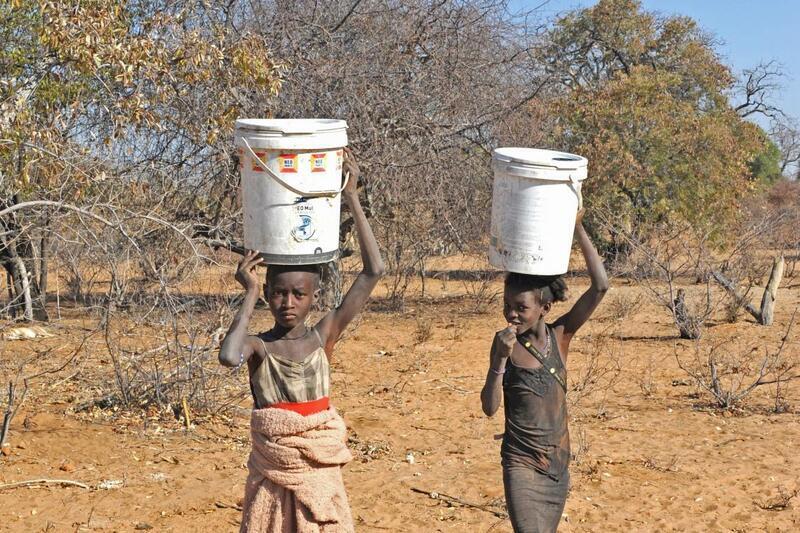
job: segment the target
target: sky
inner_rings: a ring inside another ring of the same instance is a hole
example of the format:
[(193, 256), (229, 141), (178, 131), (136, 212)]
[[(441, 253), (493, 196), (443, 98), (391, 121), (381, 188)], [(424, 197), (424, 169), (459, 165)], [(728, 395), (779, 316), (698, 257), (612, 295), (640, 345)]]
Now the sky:
[[(703, 29), (712, 33), (720, 43), (717, 50), (736, 75), (740, 75), (743, 69), (757, 65), (761, 61), (777, 60), (786, 75), (780, 82), (783, 88), (774, 97), (774, 102), (787, 114), (800, 121), (800, 0), (642, 0), (644, 9), (667, 15), (683, 15), (693, 17)], [(569, 10), (594, 5), (597, 0), (511, 0), (512, 8), (533, 8), (541, 5), (540, 12), (549, 18)], [(759, 120), (763, 127), (768, 126)]]

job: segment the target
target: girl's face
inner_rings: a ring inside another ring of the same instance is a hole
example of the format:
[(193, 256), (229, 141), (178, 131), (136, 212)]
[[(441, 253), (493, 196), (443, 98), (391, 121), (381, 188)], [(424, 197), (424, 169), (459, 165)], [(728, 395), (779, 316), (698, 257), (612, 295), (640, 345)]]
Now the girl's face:
[(265, 296), (275, 320), (280, 326), (290, 329), (304, 322), (312, 307), (319, 297), (318, 280), (316, 276), (309, 272), (299, 271), (295, 272), (283, 272), (274, 276), (264, 287)]
[(539, 297), (540, 291), (536, 290), (522, 290), (511, 287), (506, 287), (504, 291), (504, 304), (503, 313), (505, 318), (509, 323), (517, 326), (518, 333), (521, 333), (535, 326), (539, 321), (550, 310), (551, 304), (549, 303), (542, 305)]

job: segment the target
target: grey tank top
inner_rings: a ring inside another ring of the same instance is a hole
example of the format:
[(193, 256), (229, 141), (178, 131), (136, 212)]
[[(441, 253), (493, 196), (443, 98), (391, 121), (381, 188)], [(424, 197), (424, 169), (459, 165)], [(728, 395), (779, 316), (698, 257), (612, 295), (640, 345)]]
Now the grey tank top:
[[(570, 447), (567, 417), (566, 395), (563, 389), (544, 366), (532, 369), (516, 366), (510, 358), (503, 378), (505, 429), (501, 450), (503, 463), (519, 463), (530, 466), (557, 481), (564, 473), (570, 461)], [(566, 383), (566, 369), (559, 350), (555, 334), (551, 327), (546, 326), (552, 344), (546, 359)]]
[(259, 337), (264, 348), (265, 356), (263, 361), (250, 376), (250, 385), (256, 408), (264, 408), (282, 402), (306, 402), (320, 399), (329, 395), (330, 383), (328, 359), (323, 347), (321, 338), (316, 329), (312, 328), (320, 346), (301, 361), (294, 361), (270, 352), (263, 340)]

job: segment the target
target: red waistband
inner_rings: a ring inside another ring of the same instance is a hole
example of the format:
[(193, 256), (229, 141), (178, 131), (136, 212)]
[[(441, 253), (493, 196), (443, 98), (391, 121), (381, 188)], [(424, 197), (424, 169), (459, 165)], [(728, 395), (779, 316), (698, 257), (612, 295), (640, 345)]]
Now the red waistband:
[(329, 397), (323, 397), (315, 400), (304, 402), (280, 402), (267, 406), (270, 408), (276, 408), (283, 409), (295, 412), (303, 416), (307, 416), (321, 412), (328, 409), (330, 405)]

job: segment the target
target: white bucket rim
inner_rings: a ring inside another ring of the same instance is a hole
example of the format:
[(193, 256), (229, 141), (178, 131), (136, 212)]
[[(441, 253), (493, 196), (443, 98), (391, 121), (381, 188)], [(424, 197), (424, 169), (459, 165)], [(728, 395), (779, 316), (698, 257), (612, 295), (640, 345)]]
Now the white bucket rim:
[(551, 168), (559, 170), (576, 170), (585, 168), (588, 164), (588, 160), (582, 156), (565, 152), (541, 149), (516, 147), (502, 147), (494, 150), (492, 154), (493, 159), (507, 163), (519, 164), (525, 166)]
[(347, 129), (347, 124), (345, 120), (331, 119), (245, 119), (236, 119), (235, 126), (235, 130), (251, 133), (264, 133), (268, 132), (284, 134), (306, 134), (325, 133)]

